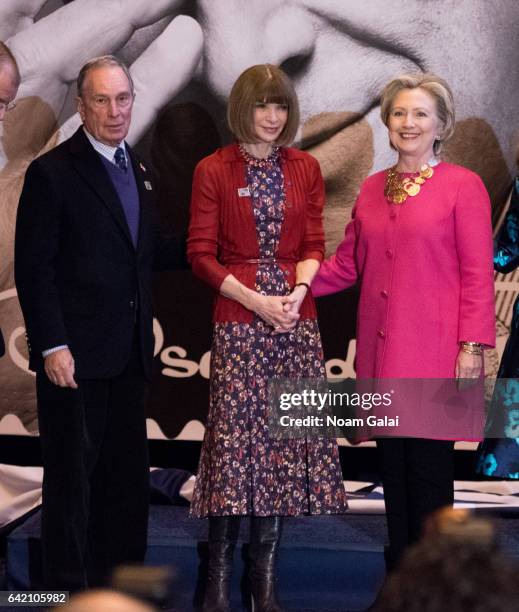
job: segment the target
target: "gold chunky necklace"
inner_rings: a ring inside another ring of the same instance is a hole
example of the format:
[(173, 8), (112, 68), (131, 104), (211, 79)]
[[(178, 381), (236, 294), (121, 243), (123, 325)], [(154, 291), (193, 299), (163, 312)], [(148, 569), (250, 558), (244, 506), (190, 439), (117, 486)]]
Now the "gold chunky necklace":
[(418, 176), (401, 178), (396, 170), (396, 165), (388, 169), (385, 183), (384, 194), (389, 201), (394, 204), (401, 204), (406, 200), (408, 196), (414, 197), (419, 193), (423, 184), (434, 175), (434, 169), (427, 163), (422, 165)]

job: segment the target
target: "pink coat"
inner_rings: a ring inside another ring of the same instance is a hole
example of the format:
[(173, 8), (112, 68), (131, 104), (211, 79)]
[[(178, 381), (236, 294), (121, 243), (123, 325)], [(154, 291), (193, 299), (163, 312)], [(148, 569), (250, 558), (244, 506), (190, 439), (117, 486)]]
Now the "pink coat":
[(385, 171), (374, 174), (363, 183), (343, 240), (334, 255), (323, 263), (312, 287), (315, 296), (331, 294), (361, 281), (357, 329), (356, 373), (359, 378), (448, 378), (454, 376), (456, 359), (461, 341), (479, 342), (490, 347), (495, 345), (495, 326), (491, 219), (489, 198), (483, 183), (476, 174), (462, 167), (443, 162), (434, 168), (434, 176), (425, 183), (417, 196), (408, 198), (402, 206), (388, 203), (384, 195)]

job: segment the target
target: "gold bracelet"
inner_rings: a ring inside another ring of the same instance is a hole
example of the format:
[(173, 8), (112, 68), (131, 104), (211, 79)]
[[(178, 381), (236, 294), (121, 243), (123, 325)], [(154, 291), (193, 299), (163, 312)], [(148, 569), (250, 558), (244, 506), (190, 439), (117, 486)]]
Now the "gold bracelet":
[(468, 350), (464, 348), (461, 348), (462, 352), (473, 355), (482, 356), (483, 352), (482, 351)]
[(465, 341), (461, 343), (461, 347), (462, 351), (468, 354), (479, 355), (483, 355), (483, 349), (481, 343)]

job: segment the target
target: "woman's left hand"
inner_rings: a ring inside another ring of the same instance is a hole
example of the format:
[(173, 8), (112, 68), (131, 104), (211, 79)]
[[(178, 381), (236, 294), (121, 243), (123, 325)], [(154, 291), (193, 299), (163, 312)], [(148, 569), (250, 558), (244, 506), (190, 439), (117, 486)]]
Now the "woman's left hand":
[[(287, 313), (299, 314), (299, 310), (308, 290), (304, 285), (299, 285), (293, 289), (291, 293), (283, 299), (284, 303), (283, 309)], [(272, 333), (285, 333), (290, 330), (282, 328), (276, 330)]]
[(456, 363), (456, 379), (475, 379), (480, 377), (483, 366), (483, 355), (471, 354), (460, 349)]

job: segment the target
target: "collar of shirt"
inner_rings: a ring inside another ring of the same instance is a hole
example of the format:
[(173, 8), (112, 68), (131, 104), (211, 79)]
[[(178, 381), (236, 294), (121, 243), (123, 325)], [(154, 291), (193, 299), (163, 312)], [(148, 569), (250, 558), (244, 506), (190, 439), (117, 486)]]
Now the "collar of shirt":
[(110, 162), (115, 164), (114, 156), (117, 149), (119, 146), (123, 149), (125, 156), (128, 162), (128, 156), (125, 145), (125, 142), (123, 141), (115, 147), (110, 146), (103, 143), (95, 139), (87, 130), (83, 125), (84, 133), (93, 147), (96, 151)]

